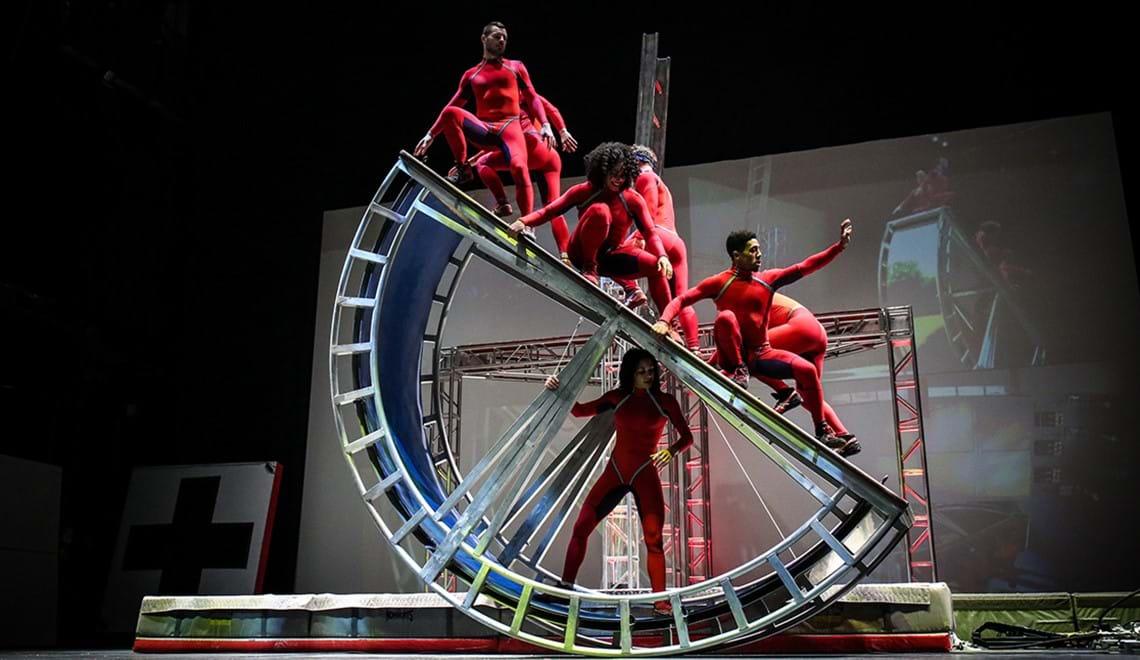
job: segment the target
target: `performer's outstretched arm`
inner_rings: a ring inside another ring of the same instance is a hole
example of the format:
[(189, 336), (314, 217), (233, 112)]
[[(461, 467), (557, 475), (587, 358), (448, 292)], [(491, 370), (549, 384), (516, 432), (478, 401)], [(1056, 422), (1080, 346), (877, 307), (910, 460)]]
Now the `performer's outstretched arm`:
[(667, 335), (669, 330), (669, 324), (679, 313), (682, 308), (690, 306), (699, 300), (716, 298), (729, 280), (732, 275), (725, 273), (705, 279), (695, 287), (673, 298), (662, 312), (658, 320), (652, 327), (653, 331), (660, 335)]
[[(615, 408), (620, 401), (620, 393), (616, 390), (612, 390), (605, 393), (599, 398), (586, 402), (576, 402), (571, 409), (571, 414), (576, 417), (584, 417), (593, 416), (611, 409)], [(558, 389), (560, 385), (559, 378), (555, 375), (551, 375), (545, 382), (546, 389), (553, 391)]]
[(614, 391), (610, 391), (598, 398), (587, 402), (579, 402), (575, 403), (571, 410), (571, 414), (576, 417), (587, 417), (596, 415), (616, 407), (618, 401), (614, 401)]
[(764, 273), (764, 279), (770, 283), (774, 289), (790, 284), (821, 269), (832, 261), (841, 252), (848, 246), (852, 232), (852, 224), (850, 219), (846, 219), (840, 224), (841, 234), (841, 239), (825, 250), (809, 257), (798, 264), (782, 269), (773, 269)]
[(539, 226), (564, 213), (572, 207), (585, 202), (593, 192), (593, 187), (587, 182), (570, 187), (560, 196), (542, 208), (532, 212), (520, 218), (510, 225), (510, 232), (515, 236), (525, 228)]

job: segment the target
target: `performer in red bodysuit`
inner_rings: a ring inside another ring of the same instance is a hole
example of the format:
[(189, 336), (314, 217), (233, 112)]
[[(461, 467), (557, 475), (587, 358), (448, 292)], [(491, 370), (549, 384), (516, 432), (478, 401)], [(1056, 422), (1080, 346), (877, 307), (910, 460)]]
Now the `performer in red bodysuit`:
[(981, 251), (987, 262), (996, 269), (1006, 283), (1014, 290), (1018, 290), (1033, 278), (1034, 274), (1032, 270), (1018, 264), (1014, 250), (1010, 248), (1001, 224), (993, 221), (986, 221), (981, 224), (974, 235), (974, 244)]
[[(611, 456), (601, 475), (588, 494), (573, 529), (566, 556), (562, 579), (573, 584), (585, 555), (590, 534), (627, 493), (632, 492), (637, 505), (647, 549), (648, 571), (653, 591), (665, 591), (665, 563), (662, 534), (664, 519), (664, 502), (658, 469), (692, 445), (693, 437), (676, 398), (660, 391), (660, 367), (649, 352), (635, 347), (624, 354), (619, 373), (619, 387), (592, 401), (575, 404), (571, 413), (576, 417), (592, 416), (611, 409), (615, 410), (616, 441)], [(677, 443), (655, 452), (667, 419), (679, 435)], [(654, 604), (654, 609), (663, 614), (672, 614), (670, 602), (662, 599)], [(546, 383), (547, 389), (558, 389), (558, 377), (551, 377)]]
[[(658, 174), (658, 163), (656, 155), (650, 148), (642, 145), (633, 145), (633, 153), (639, 164), (639, 173), (635, 181), (634, 188), (644, 199), (653, 217), (656, 229), (673, 269), (673, 277), (668, 281), (673, 298), (688, 290), (687, 247), (676, 230), (674, 209), (671, 192)], [(678, 320), (687, 347), (693, 350), (699, 349), (697, 313), (690, 307), (684, 307), (679, 314)], [(645, 301), (645, 296), (634, 280), (618, 281), (626, 291), (626, 305), (635, 308)], [(638, 231), (629, 238), (638, 248), (644, 244), (643, 238)]]
[[(809, 310), (796, 300), (777, 292), (773, 296), (769, 316), (768, 338), (772, 348), (794, 353), (811, 362), (822, 380), (824, 360), (828, 343), (826, 330)], [(775, 390), (773, 396), (776, 400), (775, 411), (782, 413), (787, 412), (802, 403), (802, 399), (793, 387), (787, 387), (784, 381), (759, 374), (757, 378)], [(837, 437), (850, 443), (845, 455), (852, 455), (862, 450), (855, 437), (847, 430), (832, 407), (825, 399), (821, 400), (823, 417)]]
[(841, 222), (841, 239), (828, 249), (790, 267), (760, 271), (761, 259), (759, 243), (754, 233), (746, 230), (731, 233), (726, 240), (726, 250), (732, 259), (734, 267), (704, 280), (694, 288), (677, 297), (661, 314), (653, 329), (660, 335), (668, 334), (670, 322), (682, 308), (703, 299), (713, 299), (719, 312), (714, 325), (716, 350), (712, 360), (745, 389), (751, 372), (777, 378), (793, 378), (814, 423), (817, 438), (843, 455), (848, 455), (853, 447), (850, 442), (837, 437), (822, 415), (822, 389), (815, 365), (796, 354), (772, 348), (768, 339), (768, 315), (773, 293), (779, 288), (792, 283), (824, 267), (846, 248), (852, 232), (851, 220)]
[[(609, 142), (597, 146), (585, 158), (587, 182), (572, 187), (545, 207), (515, 221), (509, 228), (513, 236), (529, 227), (541, 225), (577, 205), (579, 211), (579, 220), (570, 238), (567, 255), (571, 263), (580, 270), (585, 278), (597, 285), (599, 274), (614, 278), (648, 277), (651, 294), (659, 309), (664, 309), (671, 299), (667, 279), (672, 276), (673, 270), (644, 201), (630, 186), (638, 170), (630, 148), (624, 144)], [(627, 244), (625, 239), (635, 225), (646, 239), (646, 249)]]
[[(546, 189), (544, 202), (548, 204), (560, 195), (561, 160), (559, 154), (544, 142), (540, 133), (531, 121), (528, 114), (524, 114), (521, 120), (527, 149), (528, 168), (543, 174)], [(509, 165), (503, 152), (496, 149), (482, 151), (471, 160), (475, 171), (496, 200), (497, 205), (493, 212), (500, 217), (510, 216), (514, 211), (506, 199), (505, 189), (496, 171), (509, 171)], [(577, 149), (577, 143), (569, 131), (559, 110), (544, 97), (538, 96), (554, 129), (560, 133), (563, 151), (571, 153)], [(551, 221), (551, 226), (559, 252), (566, 261), (569, 238), (569, 230), (564, 217), (560, 215)]]
[(929, 172), (922, 170), (916, 171), (916, 185), (898, 206), (892, 211), (892, 215), (910, 214), (950, 204), (954, 197), (954, 193), (950, 188), (950, 182), (948, 174), (949, 162), (945, 157), (940, 157), (935, 167)]
[[(481, 147), (497, 149), (503, 153), (516, 184), (516, 198), (522, 213), (529, 213), (533, 204), (533, 190), (529, 175), (525, 140), (520, 122), (521, 109), (524, 104), (532, 117), (541, 127), (541, 138), (552, 149), (555, 143), (554, 136), (525, 66), (520, 61), (503, 59), (508, 35), (502, 23), (493, 22), (484, 27), (482, 39), (484, 53), (482, 62), (462, 75), (458, 89), (429, 131), (416, 146), (414, 152), (417, 157), (422, 157), (440, 133), (444, 133), (455, 160), (457, 172), (453, 182), (462, 183), (473, 178), (471, 166), (467, 162), (467, 140)], [(463, 108), (471, 99), (475, 104), (475, 114)]]

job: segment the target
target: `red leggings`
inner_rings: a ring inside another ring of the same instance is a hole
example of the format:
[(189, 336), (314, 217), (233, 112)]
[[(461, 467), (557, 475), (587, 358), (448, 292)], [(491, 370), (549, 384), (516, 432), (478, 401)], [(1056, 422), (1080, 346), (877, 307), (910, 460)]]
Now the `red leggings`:
[[(657, 229), (658, 235), (661, 239), (673, 269), (673, 276), (668, 282), (670, 289), (671, 296), (675, 297), (688, 291), (687, 250), (684, 242), (676, 232), (658, 224)], [(687, 347), (694, 349), (699, 348), (699, 323), (696, 311), (690, 306), (684, 306), (679, 312), (677, 318)], [(617, 279), (618, 283), (628, 291), (637, 286), (635, 279)], [(635, 239), (640, 235), (634, 234)]]
[(653, 590), (662, 592), (665, 588), (665, 563), (662, 532), (664, 517), (664, 504), (661, 485), (657, 471), (647, 456), (641, 466), (629, 463), (620, 473), (616, 462), (612, 459), (605, 467), (601, 476), (591, 489), (575, 522), (566, 555), (562, 578), (568, 582), (574, 582), (586, 552), (589, 536), (596, 527), (613, 509), (627, 493), (632, 492), (636, 502), (647, 548), (647, 569)]
[(526, 143), (520, 122), (517, 118), (495, 122), (483, 121), (470, 112), (457, 106), (449, 106), (444, 109), (432, 130), (433, 135), (442, 130), (457, 164), (466, 162), (468, 140), (482, 149), (494, 149), (503, 153), (516, 186), (516, 198), (521, 214), (527, 214), (533, 210), (533, 190), (529, 174)]
[[(673, 231), (663, 227), (659, 227), (658, 232), (661, 237), (673, 268), (673, 277), (670, 281), (671, 293), (675, 297), (686, 292), (689, 288), (688, 284), (687, 251), (684, 241)], [(685, 306), (678, 315), (678, 320), (687, 346), (694, 349), (699, 348), (698, 327), (698, 317), (696, 311), (690, 306)]]
[[(753, 348), (750, 352), (748, 366), (752, 374), (758, 377), (762, 375), (776, 379), (793, 378), (804, 401), (803, 406), (811, 414), (813, 422), (818, 426), (822, 419), (822, 389), (816, 365), (790, 351), (776, 349), (769, 345), (761, 348)], [(744, 363), (743, 355), (745, 349), (739, 324), (735, 313), (727, 309), (718, 313), (714, 325), (716, 349), (713, 359), (720, 368), (729, 371)]]
[[(527, 160), (529, 169), (542, 173), (546, 186), (545, 200), (547, 204), (560, 195), (560, 183), (561, 161), (559, 154), (544, 143), (539, 134), (533, 131), (525, 131), (524, 135), (527, 151)], [(510, 171), (510, 164), (502, 150), (488, 150), (479, 156), (474, 163), (475, 170), (498, 204), (506, 203), (505, 189), (496, 171)], [(569, 236), (568, 225), (563, 215), (559, 215), (551, 220), (551, 226), (559, 251), (565, 251), (568, 244)], [(519, 211), (524, 214), (529, 211)]]
[[(810, 311), (801, 307), (792, 311), (787, 323), (768, 329), (768, 339), (773, 348), (795, 353), (813, 364), (821, 378), (828, 341), (826, 331)], [(837, 434), (847, 434), (847, 430), (829, 404), (823, 399), (822, 406), (823, 417)], [(758, 379), (778, 391), (786, 387), (785, 381), (758, 374)]]
[(571, 262), (580, 270), (586, 272), (593, 270), (602, 275), (619, 280), (644, 277), (648, 279), (651, 297), (661, 311), (669, 304), (671, 297), (667, 280), (657, 267), (658, 258), (645, 250), (628, 243), (615, 247), (606, 242), (612, 220), (610, 206), (601, 202), (595, 202), (580, 212), (579, 220), (570, 238), (569, 255)]

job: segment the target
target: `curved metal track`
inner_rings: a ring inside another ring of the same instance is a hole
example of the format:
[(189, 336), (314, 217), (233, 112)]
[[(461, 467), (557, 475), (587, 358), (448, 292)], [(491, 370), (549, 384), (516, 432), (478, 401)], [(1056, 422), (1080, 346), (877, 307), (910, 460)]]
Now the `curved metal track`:
[[(502, 633), (545, 648), (597, 656), (657, 655), (713, 648), (777, 632), (820, 611), (871, 571), (906, 533), (913, 519), (905, 501), (829, 450), (680, 346), (657, 338), (646, 323), (529, 240), (509, 238), (501, 221), (404, 152), (363, 216), (341, 275), (332, 325), (330, 383), (339, 441), (365, 504), (398, 555), (434, 590), (463, 612)], [(609, 344), (618, 336), (646, 348), (816, 502), (814, 512), (768, 551), (710, 580), (658, 593), (619, 595), (550, 586), (553, 574), (541, 565), (549, 544), (585, 489), (612, 433), (611, 421), (598, 417), (557, 453), (553, 444), (563, 420)], [(440, 422), (439, 345), (452, 295), (471, 257), (481, 257), (599, 327), (561, 372), (562, 387), (556, 392), (543, 391), (472, 469), (449, 491), (438, 479), (430, 449), (432, 434), (445, 433)], [(449, 593), (433, 581), (446, 568), (471, 586), (466, 594)], [(507, 608), (501, 621), (473, 608), (479, 593), (492, 598)], [(663, 598), (673, 602), (673, 616), (654, 615), (651, 604)], [(425, 552), (408, 552), (400, 544), (411, 539)]]

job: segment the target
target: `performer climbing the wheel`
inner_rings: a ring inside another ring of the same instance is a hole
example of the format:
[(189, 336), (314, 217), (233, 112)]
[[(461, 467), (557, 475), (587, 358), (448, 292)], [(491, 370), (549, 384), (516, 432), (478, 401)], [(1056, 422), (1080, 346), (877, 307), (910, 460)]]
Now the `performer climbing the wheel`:
[[(571, 412), (576, 417), (592, 416), (613, 409), (616, 432), (616, 441), (609, 461), (600, 477), (589, 492), (573, 528), (562, 575), (564, 582), (573, 583), (585, 555), (590, 534), (627, 493), (632, 493), (636, 501), (647, 549), (648, 571), (653, 591), (665, 591), (665, 563), (662, 534), (664, 519), (664, 502), (658, 470), (692, 445), (693, 437), (676, 398), (660, 390), (660, 367), (648, 351), (634, 347), (623, 355), (619, 372), (619, 386), (595, 400), (574, 405)], [(655, 452), (667, 419), (680, 437), (675, 444)], [(672, 614), (672, 608), (668, 599), (654, 602), (654, 610), (661, 614)], [(547, 389), (556, 390), (560, 382), (555, 375), (546, 381)]]
[[(674, 297), (688, 290), (687, 247), (676, 230), (674, 209), (671, 192), (659, 175), (659, 166), (656, 154), (648, 147), (641, 145), (633, 145), (633, 153), (639, 165), (639, 172), (634, 185), (635, 189), (644, 199), (653, 217), (656, 229), (673, 269), (673, 277), (669, 279), (670, 293)], [(693, 350), (699, 349), (697, 313), (690, 307), (685, 307), (679, 312), (678, 321), (687, 347)], [(646, 301), (645, 295), (637, 285), (635, 280), (618, 280), (626, 293), (626, 305), (635, 308)], [(629, 240), (637, 247), (644, 246), (644, 238), (636, 230)]]
[[(467, 140), (480, 147), (495, 149), (503, 153), (516, 185), (516, 199), (522, 213), (529, 213), (533, 207), (533, 189), (529, 175), (525, 139), (520, 121), (521, 108), (524, 104), (532, 119), (540, 126), (540, 138), (550, 148), (555, 147), (555, 139), (543, 107), (522, 61), (504, 59), (508, 32), (503, 24), (496, 21), (485, 25), (481, 39), (483, 44), (483, 61), (463, 74), (458, 89), (429, 131), (415, 147), (414, 154), (418, 157), (424, 156), (437, 136), (443, 132), (455, 159), (456, 173), (452, 182), (460, 184), (473, 179), (473, 171), (467, 160)], [(475, 114), (462, 107), (472, 100), (475, 104)]]
[(951, 189), (948, 175), (949, 161), (946, 157), (940, 157), (935, 167), (928, 172), (923, 170), (917, 170), (915, 174), (915, 186), (902, 201), (892, 211), (892, 216), (909, 214), (948, 205), (954, 199), (954, 193)]
[[(560, 195), (561, 159), (557, 151), (547, 145), (525, 111), (521, 119), (527, 150), (527, 160), (530, 170), (541, 173), (545, 184), (544, 202), (548, 204)], [(496, 200), (495, 214), (501, 217), (510, 216), (514, 211), (507, 201), (505, 187), (496, 172), (509, 170), (510, 165), (503, 152), (497, 149), (485, 149), (471, 159), (472, 165), (481, 180)], [(544, 97), (539, 96), (548, 118), (560, 135), (563, 150), (570, 154), (577, 149), (577, 142), (569, 131), (560, 111)], [(568, 226), (563, 216), (559, 215), (551, 220), (551, 228), (560, 254), (567, 254), (569, 239)]]
[(852, 222), (846, 218), (840, 225), (840, 240), (826, 250), (790, 267), (760, 271), (761, 255), (758, 239), (752, 231), (742, 230), (730, 233), (726, 240), (726, 250), (732, 261), (733, 267), (717, 275), (705, 279), (695, 287), (677, 297), (666, 307), (653, 327), (654, 332), (664, 336), (669, 333), (669, 324), (682, 308), (703, 299), (713, 299), (719, 312), (714, 323), (715, 352), (711, 361), (742, 387), (747, 388), (751, 373), (777, 378), (794, 378), (805, 408), (811, 413), (817, 439), (843, 456), (851, 455), (859, 448), (854, 438), (847, 440), (838, 437), (822, 414), (823, 395), (818, 372), (813, 364), (794, 353), (773, 348), (768, 340), (768, 316), (773, 294), (776, 290), (820, 269), (832, 261), (849, 243), (852, 231)]
[[(595, 147), (585, 158), (587, 182), (573, 186), (546, 206), (515, 221), (509, 229), (515, 236), (527, 228), (542, 225), (576, 205), (579, 210), (579, 220), (571, 236), (567, 252), (562, 258), (579, 269), (584, 277), (596, 285), (600, 275), (624, 279), (647, 277), (651, 295), (658, 309), (664, 309), (671, 299), (667, 279), (673, 276), (673, 269), (644, 200), (631, 187), (638, 170), (631, 148), (621, 143), (607, 142)], [(626, 242), (631, 226), (636, 226), (645, 239), (645, 250)]]
[[(768, 338), (772, 348), (797, 354), (814, 365), (821, 379), (828, 340), (825, 328), (808, 309), (796, 300), (778, 292), (773, 294), (769, 317)], [(757, 379), (772, 387), (776, 402), (775, 411), (784, 413), (802, 404), (802, 397), (782, 380), (758, 374)], [(821, 398), (823, 417), (837, 437), (848, 442), (845, 455), (850, 456), (862, 450), (854, 434), (848, 431), (826, 399)]]

